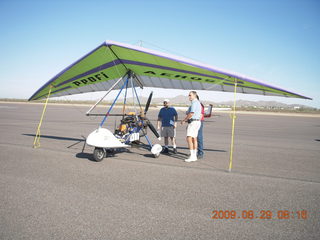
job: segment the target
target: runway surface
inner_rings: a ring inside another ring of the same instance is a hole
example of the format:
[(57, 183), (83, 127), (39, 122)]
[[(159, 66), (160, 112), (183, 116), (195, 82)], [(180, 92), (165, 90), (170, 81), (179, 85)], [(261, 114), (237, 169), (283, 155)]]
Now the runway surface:
[[(239, 114), (236, 123), (233, 170), (230, 174), (228, 170), (231, 133), (231, 120), (228, 114), (218, 113), (205, 122), (205, 158), (193, 163), (185, 163), (183, 160), (188, 152), (185, 140), (185, 126), (177, 128), (178, 155), (161, 155), (158, 159), (152, 158), (148, 150), (141, 148), (132, 148), (127, 152), (118, 153), (98, 163), (92, 160), (92, 148), (87, 146), (82, 154), (83, 138), (96, 128), (101, 121), (101, 117), (88, 118), (84, 114), (89, 107), (49, 105), (41, 129), (41, 148), (33, 150), (32, 145), (42, 109), (41, 104), (22, 104), (0, 103), (0, 239), (216, 239), (320, 239), (320, 118)], [(116, 118), (110, 117), (105, 124), (113, 130)], [(149, 117), (155, 122), (157, 111), (150, 110)], [(266, 213), (272, 215), (271, 219), (260, 219), (266, 217)], [(231, 214), (236, 214), (235, 219), (229, 219)]]

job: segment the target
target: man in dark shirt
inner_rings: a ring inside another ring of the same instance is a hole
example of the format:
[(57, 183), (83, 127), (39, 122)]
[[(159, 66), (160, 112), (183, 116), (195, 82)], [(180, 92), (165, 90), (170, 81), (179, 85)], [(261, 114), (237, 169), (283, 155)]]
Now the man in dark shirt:
[(169, 106), (169, 99), (165, 99), (163, 103), (165, 105), (164, 106), (160, 111), (158, 115), (157, 128), (159, 132), (160, 128), (160, 122), (161, 124), (161, 136), (164, 137), (164, 141), (165, 145), (163, 152), (164, 153), (169, 153), (168, 145), (169, 143), (169, 136), (171, 140), (173, 147), (173, 152), (177, 154), (176, 143), (176, 138), (175, 140), (176, 134), (176, 129), (177, 125), (178, 115), (174, 107)]
[[(197, 140), (198, 144), (197, 155), (198, 159), (204, 158), (203, 157), (204, 153), (203, 148), (203, 133), (204, 117), (205, 112), (204, 110), (204, 106), (200, 101), (201, 105), (201, 115), (200, 122), (201, 120), (201, 125), (198, 132)], [(197, 98), (199, 101), (199, 97), (197, 94)]]

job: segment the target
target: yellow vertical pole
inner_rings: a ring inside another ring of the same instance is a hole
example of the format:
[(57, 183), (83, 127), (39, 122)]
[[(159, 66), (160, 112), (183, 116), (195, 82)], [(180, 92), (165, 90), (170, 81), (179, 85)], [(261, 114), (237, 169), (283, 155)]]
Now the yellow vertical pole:
[(43, 119), (46, 109), (50, 95), (51, 94), (52, 86), (50, 85), (49, 91), (46, 99), (44, 107), (42, 113), (39, 124), (38, 125), (37, 131), (34, 139), (33, 148), (39, 148), (40, 146), (40, 130)]
[(235, 79), (234, 88), (234, 99), (233, 112), (231, 116), (232, 120), (232, 133), (231, 140), (230, 153), (229, 168), (229, 172), (231, 172), (232, 166), (233, 156), (234, 140), (235, 121), (236, 117), (236, 96), (237, 86), (237, 82)]

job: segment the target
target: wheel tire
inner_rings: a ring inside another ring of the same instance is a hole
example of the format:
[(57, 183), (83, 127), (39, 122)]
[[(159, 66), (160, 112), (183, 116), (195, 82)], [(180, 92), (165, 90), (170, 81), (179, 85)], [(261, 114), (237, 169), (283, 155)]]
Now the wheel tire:
[(104, 149), (102, 148), (95, 148), (93, 154), (94, 160), (97, 162), (99, 162), (103, 160), (103, 159), (106, 155), (106, 153)]

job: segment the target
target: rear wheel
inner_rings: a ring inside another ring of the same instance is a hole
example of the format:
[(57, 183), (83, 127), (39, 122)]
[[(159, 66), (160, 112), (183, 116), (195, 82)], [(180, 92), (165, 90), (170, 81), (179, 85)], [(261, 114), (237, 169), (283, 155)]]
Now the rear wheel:
[(95, 148), (93, 154), (94, 160), (98, 162), (102, 161), (103, 159), (106, 155), (105, 150), (102, 148)]
[(153, 154), (154, 158), (158, 158), (160, 155), (160, 153), (156, 153), (158, 154)]

